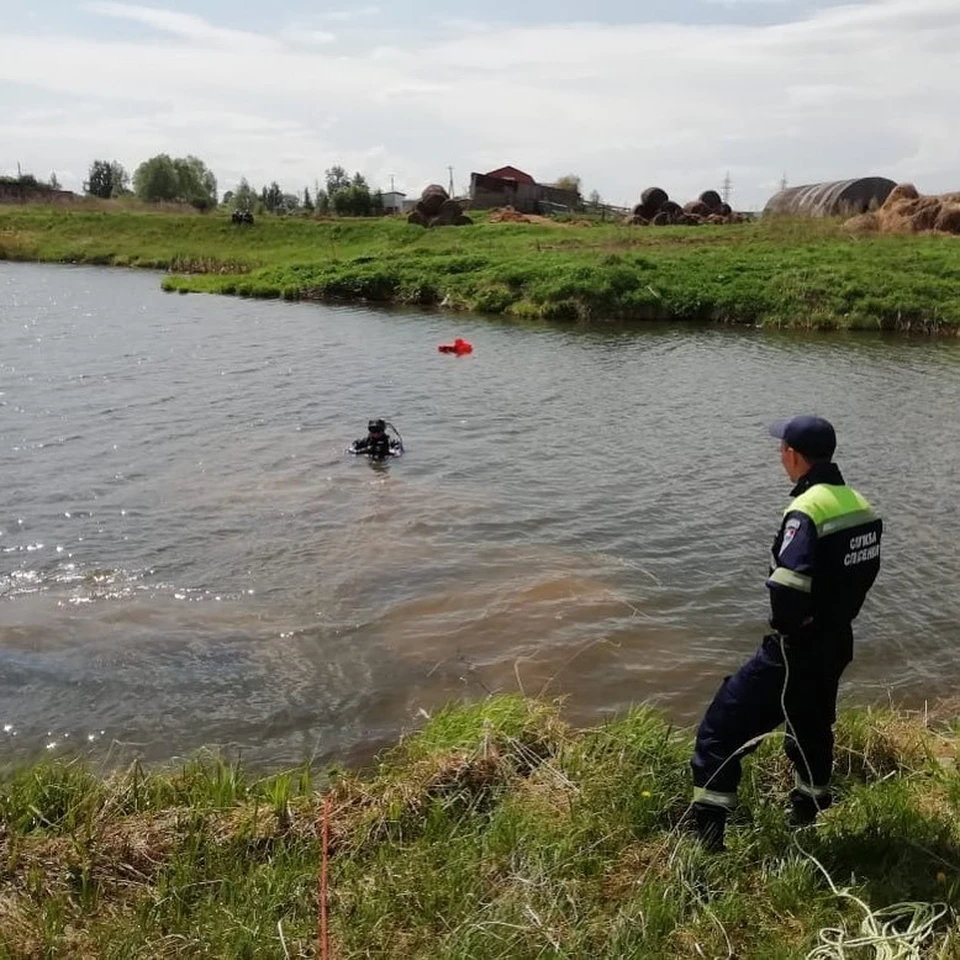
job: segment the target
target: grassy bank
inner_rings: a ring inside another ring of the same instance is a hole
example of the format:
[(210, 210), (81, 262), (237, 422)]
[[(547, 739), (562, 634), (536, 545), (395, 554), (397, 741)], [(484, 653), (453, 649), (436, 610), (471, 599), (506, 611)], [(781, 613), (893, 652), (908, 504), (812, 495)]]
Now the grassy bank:
[(331, 957), (502, 958), (802, 958), (812, 954), (830, 927), (849, 937), (859, 933), (866, 914), (902, 901), (945, 905), (921, 953), (821, 952), (816, 957), (960, 957), (960, 778), (954, 764), (957, 743), (953, 725), (887, 712), (846, 712), (838, 727), (838, 801), (817, 826), (792, 835), (784, 825), (782, 803), (791, 782), (777, 742), (769, 740), (749, 767), (727, 854), (709, 857), (676, 826), (687, 805), (689, 736), (671, 729), (659, 715), (642, 709), (589, 731), (565, 728), (553, 707), (517, 698), (497, 698), (439, 713), (367, 774), (327, 774), (321, 783), (304, 770), (261, 779), (225, 763), (195, 761), (175, 772), (145, 774), (138, 766), (104, 780), (78, 765), (38, 765), (0, 783), (0, 957), (316, 957), (322, 795), (329, 796), (329, 901)]
[(837, 223), (820, 221), (766, 222), (723, 227), (643, 228), (604, 224), (516, 224), (480, 222), (471, 227), (425, 231), (397, 219), (321, 221), (264, 217), (252, 227), (234, 226), (225, 216), (0, 206), (0, 258), (149, 267), (168, 270), (165, 289), (262, 297), (415, 304), (567, 321), (642, 320), (648, 319), (793, 326), (804, 328), (860, 328), (953, 332), (960, 328), (960, 241), (948, 236), (848, 236)]

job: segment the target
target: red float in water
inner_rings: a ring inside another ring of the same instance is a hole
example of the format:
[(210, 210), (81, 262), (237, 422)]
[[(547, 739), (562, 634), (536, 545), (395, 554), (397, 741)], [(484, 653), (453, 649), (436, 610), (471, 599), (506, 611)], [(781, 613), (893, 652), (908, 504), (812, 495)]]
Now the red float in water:
[(458, 337), (452, 344), (442, 344), (438, 346), (438, 351), (442, 353), (446, 353), (458, 355), (472, 354), (473, 348), (472, 344)]

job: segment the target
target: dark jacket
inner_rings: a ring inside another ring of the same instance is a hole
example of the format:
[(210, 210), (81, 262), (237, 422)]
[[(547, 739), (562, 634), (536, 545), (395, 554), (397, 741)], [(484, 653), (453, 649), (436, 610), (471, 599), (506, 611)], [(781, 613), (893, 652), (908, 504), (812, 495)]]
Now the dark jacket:
[(879, 572), (882, 522), (865, 498), (846, 485), (838, 467), (832, 463), (815, 464), (796, 485), (773, 545), (771, 571), (766, 582), (770, 592), (771, 612), (770, 623), (774, 630), (790, 639), (792, 647), (819, 645), (819, 641), (836, 641), (852, 656), (852, 624)]

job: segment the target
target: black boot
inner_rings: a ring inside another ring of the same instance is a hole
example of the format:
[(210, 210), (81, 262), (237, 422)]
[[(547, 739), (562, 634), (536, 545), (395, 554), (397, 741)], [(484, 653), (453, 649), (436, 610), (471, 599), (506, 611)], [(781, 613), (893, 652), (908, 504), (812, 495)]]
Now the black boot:
[(694, 803), (692, 810), (692, 826), (695, 833), (706, 850), (712, 853), (725, 852), (724, 837), (727, 812), (724, 808), (708, 804)]
[(790, 793), (790, 810), (788, 816), (788, 823), (791, 828), (800, 828), (813, 825), (819, 812), (828, 808), (832, 802), (832, 797), (828, 794), (815, 798), (795, 789)]

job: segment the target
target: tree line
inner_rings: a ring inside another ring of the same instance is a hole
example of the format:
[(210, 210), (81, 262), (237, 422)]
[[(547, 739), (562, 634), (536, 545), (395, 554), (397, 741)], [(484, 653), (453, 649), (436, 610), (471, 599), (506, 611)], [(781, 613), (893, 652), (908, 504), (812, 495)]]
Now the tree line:
[(203, 161), (192, 155), (182, 158), (172, 158), (166, 154), (160, 154), (141, 163), (131, 177), (120, 162), (99, 159), (92, 162), (83, 188), (86, 194), (105, 199), (133, 196), (147, 203), (171, 202), (188, 204), (203, 212), (221, 206), (230, 211), (289, 215), (298, 213), (363, 217), (384, 215), (385, 209), (382, 191), (372, 191), (366, 179), (358, 171), (351, 177), (342, 166), (336, 165), (326, 171), (323, 186), (316, 180), (313, 193), (307, 187), (302, 194), (285, 192), (275, 180), (258, 191), (243, 177), (235, 189), (226, 191), (220, 199), (216, 177)]

